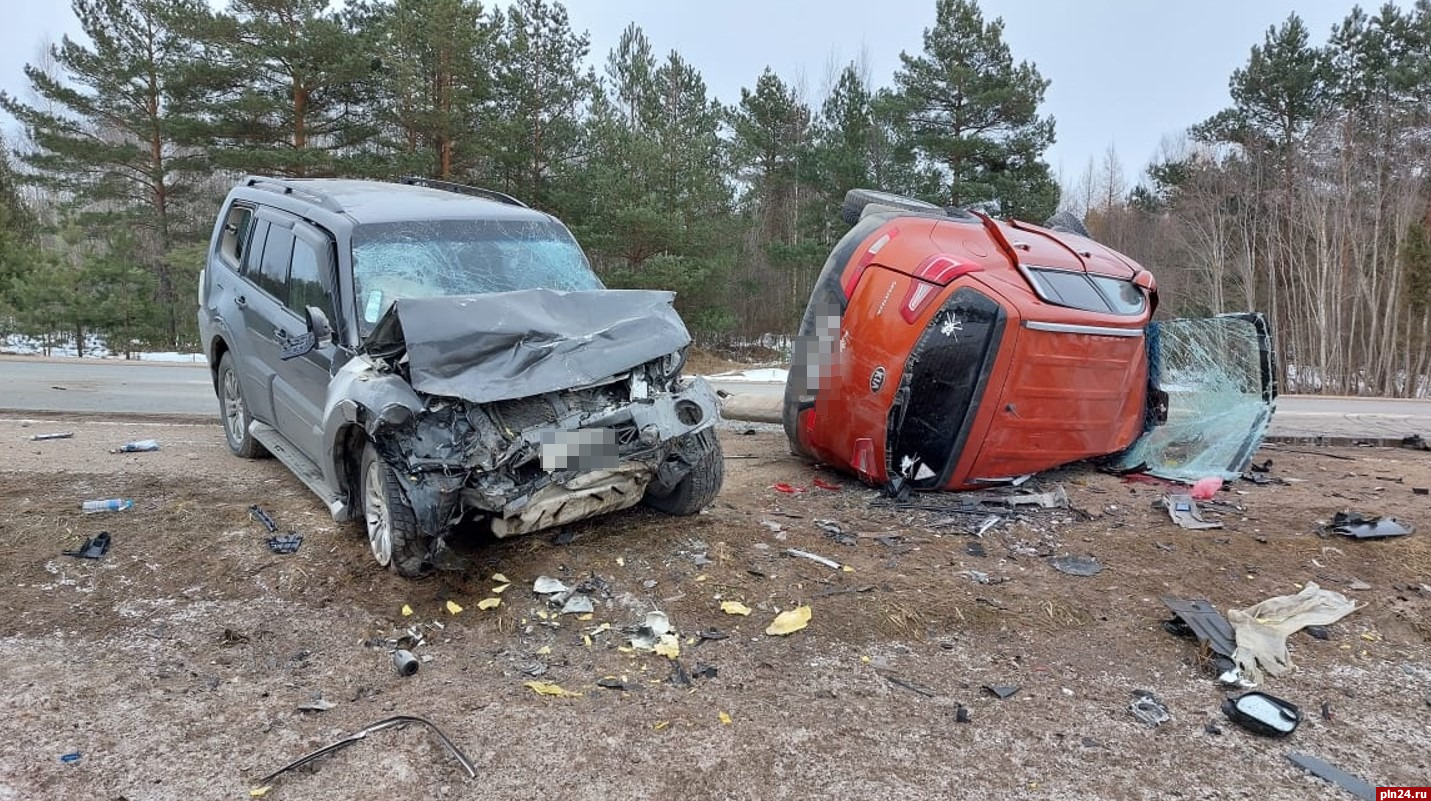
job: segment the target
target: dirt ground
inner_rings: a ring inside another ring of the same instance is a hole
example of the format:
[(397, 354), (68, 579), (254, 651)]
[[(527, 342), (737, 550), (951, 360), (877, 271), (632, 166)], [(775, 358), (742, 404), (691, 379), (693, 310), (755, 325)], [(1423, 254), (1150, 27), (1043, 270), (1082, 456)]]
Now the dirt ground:
[[(409, 582), (377, 568), (356, 525), (334, 525), (323, 506), (276, 462), (230, 458), (217, 425), (0, 419), (8, 457), (0, 467), (0, 656), (5, 742), (0, 758), (0, 799), (246, 799), (259, 778), (309, 751), (394, 714), (423, 716), (440, 726), (478, 767), (472, 780), (420, 725), (382, 731), (272, 782), (268, 799), (438, 798), (443, 799), (1172, 798), (1343, 799), (1351, 796), (1287, 763), (1289, 751), (1315, 755), (1375, 785), (1431, 785), (1431, 530), (1378, 542), (1319, 536), (1316, 522), (1347, 508), (1431, 526), (1428, 454), (1393, 449), (1262, 450), (1286, 485), (1237, 484), (1220, 494), (1223, 530), (1180, 530), (1154, 504), (1165, 490), (1076, 466), (1038, 477), (1026, 489), (1065, 487), (1074, 509), (1027, 513), (974, 537), (967, 516), (874, 507), (875, 491), (793, 460), (775, 430), (726, 429), (727, 485), (711, 510), (679, 520), (639, 508), (565, 531), (498, 542), (462, 541), (470, 569)], [(1365, 604), (1318, 640), (1300, 632), (1289, 639), (1296, 670), (1261, 687), (1302, 707), (1306, 720), (1286, 739), (1263, 738), (1233, 726), (1218, 710), (1227, 692), (1204, 671), (1196, 643), (1166, 633), (1160, 596), (1207, 597), (1223, 611), (1295, 591), (1310, 580)], [(663, 610), (681, 636), (678, 659), (630, 649), (626, 631), (653, 610)], [(531, 587), (543, 575), (595, 588), (591, 619), (551, 611)], [(305, 538), (296, 554), (275, 556), (246, 510), (255, 502)], [(416, 675), (398, 676), (388, 649), (412, 627), (423, 635)], [(1149, 728), (1128, 711), (1135, 690), (1154, 692), (1172, 713), (1169, 722)], [(764, 633), (777, 612), (808, 604), (809, 626), (785, 637)], [(1106, 569), (1090, 578), (1056, 572), (1050, 556), (1093, 555)], [(113, 547), (98, 561), (60, 555), (105, 529)], [(81, 499), (132, 497), (133, 511), (83, 516)], [(153, 436), (164, 444), (159, 453), (109, 454), (120, 442)], [(799, 548), (849, 566), (838, 570), (784, 553)], [(575, 695), (547, 697), (523, 685), (548, 681)], [(816, 521), (833, 521), (853, 544), (841, 544)], [(1019, 686), (1017, 694), (1000, 701), (984, 685)], [(750, 616), (722, 613), (723, 600), (743, 601)], [(47, 431), (73, 431), (72, 440), (29, 441)], [(326, 712), (298, 710), (318, 698), (333, 704)], [(791, 495), (771, 489), (779, 481), (807, 489)]]

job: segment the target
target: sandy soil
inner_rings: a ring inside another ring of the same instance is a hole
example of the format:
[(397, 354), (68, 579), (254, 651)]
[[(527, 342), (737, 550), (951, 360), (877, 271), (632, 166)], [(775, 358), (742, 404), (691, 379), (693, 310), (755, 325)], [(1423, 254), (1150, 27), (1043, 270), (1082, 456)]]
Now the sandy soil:
[[(278, 463), (229, 457), (217, 425), (0, 419), (0, 656), (6, 740), (0, 756), (0, 799), (245, 799), (260, 777), (307, 752), (396, 713), (436, 722), (478, 766), (471, 780), (422, 727), (389, 729), (273, 781), (267, 799), (484, 798), (1351, 798), (1286, 762), (1289, 751), (1316, 755), (1376, 785), (1431, 785), (1431, 530), (1383, 542), (1319, 536), (1316, 523), (1345, 508), (1427, 524), (1431, 463), (1424, 453), (1388, 449), (1264, 450), (1274, 476), (1302, 481), (1274, 487), (1242, 483), (1221, 494), (1224, 530), (1182, 531), (1154, 504), (1164, 490), (1075, 467), (1038, 477), (1030, 489), (1065, 487), (1075, 509), (1026, 513), (975, 538), (946, 513), (872, 507), (875, 491), (793, 460), (775, 431), (726, 430), (727, 486), (712, 510), (681, 520), (638, 509), (552, 535), (460, 544), (470, 569), (409, 582), (378, 569), (357, 526), (339, 525)], [(1196, 643), (1165, 633), (1160, 596), (1206, 597), (1225, 610), (1295, 591), (1312, 580), (1366, 605), (1334, 626), (1326, 642), (1298, 633), (1290, 640), (1296, 671), (1261, 688), (1301, 706), (1307, 718), (1288, 739), (1268, 739), (1236, 728), (1218, 710), (1227, 692), (1206, 673)], [(594, 616), (556, 615), (531, 588), (542, 574), (594, 587)], [(626, 629), (659, 608), (681, 634), (678, 660), (630, 649)], [(273, 555), (246, 509), (256, 503), (306, 538), (297, 554)], [(420, 671), (405, 679), (394, 671), (388, 649), (411, 627), (423, 634)], [(1171, 721), (1150, 729), (1127, 710), (1135, 690), (1153, 691), (1171, 710)], [(764, 633), (777, 614), (803, 603), (813, 610), (808, 628), (782, 638)], [(1090, 578), (1056, 572), (1050, 556), (1093, 555), (1106, 569)], [(93, 562), (60, 555), (104, 529), (113, 535), (109, 554)], [(133, 511), (82, 516), (80, 500), (132, 497)], [(109, 454), (124, 440), (159, 438), (159, 453)], [(814, 552), (851, 568), (837, 570), (784, 554), (788, 547)], [(577, 696), (546, 697), (523, 685), (546, 680)], [(841, 544), (816, 521), (834, 521), (854, 544)], [(1000, 701), (984, 685), (1019, 685), (1019, 693)], [(748, 618), (721, 612), (726, 599), (749, 606)], [(69, 440), (29, 441), (46, 431), (74, 431)], [(324, 712), (298, 710), (319, 697), (333, 705)], [(772, 490), (777, 481), (807, 488), (793, 495)]]

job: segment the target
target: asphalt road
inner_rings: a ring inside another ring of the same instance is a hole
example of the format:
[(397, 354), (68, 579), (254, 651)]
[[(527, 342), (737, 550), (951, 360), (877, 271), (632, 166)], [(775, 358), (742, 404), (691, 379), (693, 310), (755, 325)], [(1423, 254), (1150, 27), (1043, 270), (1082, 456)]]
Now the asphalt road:
[[(206, 365), (96, 360), (47, 360), (28, 357), (0, 357), (0, 410), (32, 412), (64, 412), (142, 414), (165, 416), (217, 416), (217, 404)], [(1303, 396), (1281, 396), (1270, 433), (1275, 436), (1305, 437), (1398, 438), (1415, 433), (1431, 438), (1431, 400), (1420, 400)], [(718, 380), (715, 387), (732, 393), (758, 395), (760, 403), (776, 403), (784, 385)]]

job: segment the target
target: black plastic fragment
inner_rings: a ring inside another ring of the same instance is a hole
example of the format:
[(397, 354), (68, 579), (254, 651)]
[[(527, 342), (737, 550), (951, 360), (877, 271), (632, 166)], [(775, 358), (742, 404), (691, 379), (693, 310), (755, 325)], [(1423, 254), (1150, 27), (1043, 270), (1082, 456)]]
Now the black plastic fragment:
[(1201, 642), (1206, 642), (1214, 652), (1230, 658), (1236, 649), (1235, 633), (1228, 621), (1207, 599), (1184, 599), (1173, 596), (1164, 596), (1161, 600), (1174, 614), (1174, 618), (1164, 624), (1164, 629), (1178, 636), (1195, 636)]
[(1287, 757), (1293, 764), (1306, 770), (1318, 777), (1336, 784), (1364, 801), (1376, 801), (1376, 790), (1372, 785), (1316, 757), (1291, 752)]
[(1407, 535), (1414, 532), (1414, 526), (1402, 523), (1393, 517), (1365, 516), (1358, 512), (1346, 511), (1336, 513), (1328, 527), (1330, 531), (1359, 539), (1383, 538)]
[(290, 554), (296, 552), (303, 542), (303, 535), (291, 531), (289, 534), (277, 536), (267, 540), (267, 545), (271, 552), (278, 554)]
[(1057, 571), (1076, 576), (1088, 577), (1099, 574), (1105, 567), (1092, 557), (1070, 556), (1053, 558), (1050, 563)]
[(276, 534), (278, 530), (278, 526), (267, 512), (260, 506), (256, 504), (249, 507), (250, 518), (260, 523), (272, 534)]
[(1017, 693), (1022, 688), (1019, 686), (993, 685), (985, 685), (984, 689), (1000, 699), (1006, 699)]
[(970, 722), (970, 717), (968, 709), (964, 705), (960, 704), (956, 707), (955, 718), (956, 723), (962, 723), (966, 724)]
[(79, 558), (92, 559), (98, 559), (107, 553), (111, 543), (111, 535), (107, 532), (101, 532), (94, 537), (87, 539), (83, 546), (75, 550), (63, 551), (62, 554)]
[(1301, 630), (1307, 634), (1316, 639), (1325, 641), (1330, 639), (1330, 631), (1326, 626), (1318, 625), (1308, 625)]
[(718, 673), (718, 668), (713, 665), (697, 662), (691, 673), (692, 678), (700, 678), (713, 679), (717, 677)]
[(596, 681), (596, 685), (603, 688), (617, 690), (626, 690), (626, 684), (621, 679), (614, 677), (604, 677)]

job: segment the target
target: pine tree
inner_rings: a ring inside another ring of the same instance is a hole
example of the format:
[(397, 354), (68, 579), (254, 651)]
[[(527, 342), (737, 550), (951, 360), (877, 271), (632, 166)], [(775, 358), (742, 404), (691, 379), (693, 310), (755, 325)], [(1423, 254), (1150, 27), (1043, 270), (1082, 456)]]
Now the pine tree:
[(400, 0), (359, 6), (354, 23), (372, 45), (380, 64), (373, 115), (381, 133), (374, 149), (382, 159), (368, 171), (376, 174), (417, 173), (448, 180), (482, 180), (490, 168), (484, 116), (490, 106), (493, 90), (492, 67), (498, 27), (477, 0)]
[(943, 179), (942, 197), (928, 198), (956, 206), (995, 200), (1002, 214), (1040, 220), (1053, 212), (1058, 198), (1058, 186), (1041, 156), (1054, 140), (1054, 119), (1037, 114), (1048, 83), (1028, 61), (1015, 64), (1003, 36), (1004, 23), (999, 18), (987, 23), (975, 0), (937, 0), (935, 26), (924, 31), (922, 55), (901, 54), (902, 67), (896, 72), (891, 110), (923, 161), (940, 169)]
[(594, 73), (581, 71), (589, 49), (589, 36), (572, 31), (565, 6), (552, 0), (517, 0), (506, 11), (496, 57), (496, 85), (492, 129), (498, 177), (505, 189), (535, 205), (550, 205), (550, 183), (554, 174), (569, 167), (579, 156), (582, 112), (590, 98), (596, 79)]
[(349, 24), (352, 18), (330, 9), (328, 0), (231, 0), (225, 13), (196, 13), (190, 17), (189, 33), (205, 47), (205, 54), (190, 76), (196, 90), (205, 96), (207, 127), (196, 132), (219, 166), (236, 171), (312, 177), (330, 176), (348, 171), (375, 134), (371, 112), (376, 60), (367, 41)]
[(73, 206), (93, 226), (132, 230), (139, 235), (138, 258), (156, 277), (156, 301), (164, 309), (169, 340), (179, 337), (181, 297), (188, 301), (187, 286), (181, 296), (165, 256), (182, 233), (174, 208), (205, 165), (201, 154), (179, 146), (180, 132), (189, 125), (180, 72), (195, 57), (192, 42), (177, 33), (178, 21), (203, 13), (198, 0), (74, 0), (73, 9), (90, 44), (66, 38), (50, 50), (57, 75), (30, 64), (24, 70), (33, 92), (45, 101), (45, 107), (33, 106), (0, 92), (0, 105), (23, 125), (35, 148), (20, 153), (24, 180), (50, 190)]

